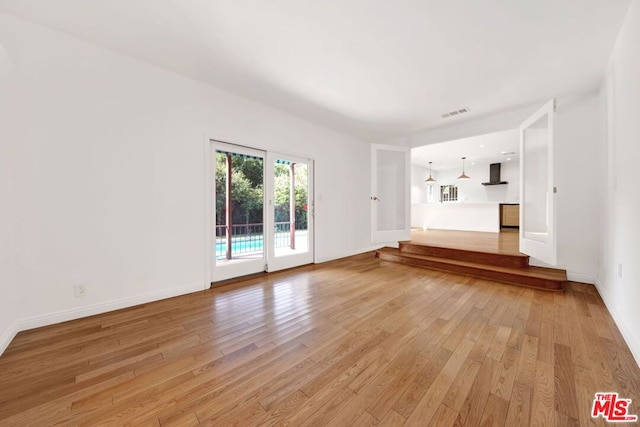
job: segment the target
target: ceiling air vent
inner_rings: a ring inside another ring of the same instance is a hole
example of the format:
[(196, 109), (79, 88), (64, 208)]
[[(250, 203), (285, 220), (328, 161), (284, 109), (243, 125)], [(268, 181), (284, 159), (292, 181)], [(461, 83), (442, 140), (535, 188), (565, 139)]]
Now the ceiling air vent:
[(466, 107), (460, 109), (448, 112), (449, 113), (442, 114), (441, 118), (446, 118), (459, 115), (465, 113), (469, 112), (471, 110), (470, 109)]

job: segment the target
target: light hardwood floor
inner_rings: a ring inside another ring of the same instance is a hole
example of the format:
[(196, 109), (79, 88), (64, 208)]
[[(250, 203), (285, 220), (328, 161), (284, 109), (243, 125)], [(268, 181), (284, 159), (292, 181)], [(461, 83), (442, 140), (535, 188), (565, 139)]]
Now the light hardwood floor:
[(378, 261), (371, 253), (323, 264), (274, 274), (223, 287), (18, 334), (0, 361), (0, 425), (32, 426), (67, 425), (327, 425), (340, 426), (381, 425), (440, 426), (459, 425), (538, 426), (607, 425), (602, 419), (591, 420), (590, 411), (595, 391), (613, 391), (633, 400), (630, 412), (640, 414), (640, 370), (593, 286), (572, 283), (564, 293), (552, 293)]
[(506, 229), (498, 233), (431, 229), (424, 231), (420, 229), (412, 229), (410, 242), (418, 244), (424, 244), (449, 248), (486, 252), (509, 255), (519, 255), (519, 234), (517, 229)]

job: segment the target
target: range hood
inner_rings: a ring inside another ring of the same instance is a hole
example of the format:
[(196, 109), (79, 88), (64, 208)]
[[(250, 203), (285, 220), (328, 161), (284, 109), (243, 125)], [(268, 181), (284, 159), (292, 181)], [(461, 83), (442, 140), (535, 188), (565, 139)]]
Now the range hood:
[(490, 185), (500, 185), (507, 184), (509, 183), (505, 181), (501, 181), (500, 174), (501, 167), (501, 163), (492, 163), (494, 164), (490, 164), (490, 178), (489, 182), (485, 182), (481, 184), (486, 186)]

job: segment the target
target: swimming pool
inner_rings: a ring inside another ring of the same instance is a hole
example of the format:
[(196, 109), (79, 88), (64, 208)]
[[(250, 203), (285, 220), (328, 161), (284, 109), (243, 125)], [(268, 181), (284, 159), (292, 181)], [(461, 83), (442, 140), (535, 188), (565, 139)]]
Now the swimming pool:
[[(253, 255), (260, 254), (264, 249), (264, 235), (253, 235), (251, 236), (242, 236), (232, 237), (232, 245), (231, 243), (232, 256), (239, 255)], [(275, 234), (275, 249), (288, 248), (290, 244), (290, 232), (280, 232)], [(225, 238), (217, 238), (215, 244), (215, 249), (216, 259), (225, 259), (226, 255), (227, 243)], [(307, 248), (307, 230), (300, 230), (295, 232), (296, 247), (300, 249)]]
[[(264, 247), (264, 240), (263, 236), (253, 236), (249, 237), (233, 237), (231, 247), (232, 254), (262, 252)], [(227, 245), (226, 239), (216, 239), (215, 251), (217, 259), (224, 259), (226, 255)]]

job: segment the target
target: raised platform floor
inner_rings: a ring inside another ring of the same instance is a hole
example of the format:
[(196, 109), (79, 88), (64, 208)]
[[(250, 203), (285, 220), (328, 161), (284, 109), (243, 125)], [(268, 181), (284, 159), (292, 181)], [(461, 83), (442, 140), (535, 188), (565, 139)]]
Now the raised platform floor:
[(376, 257), (382, 260), (436, 270), (444, 271), (539, 289), (557, 291), (563, 290), (567, 282), (566, 270), (529, 266), (529, 256), (518, 252), (518, 232), (509, 231), (498, 233), (489, 233), (436, 230), (414, 230), (410, 241), (400, 243), (398, 248), (384, 248), (376, 252)]

